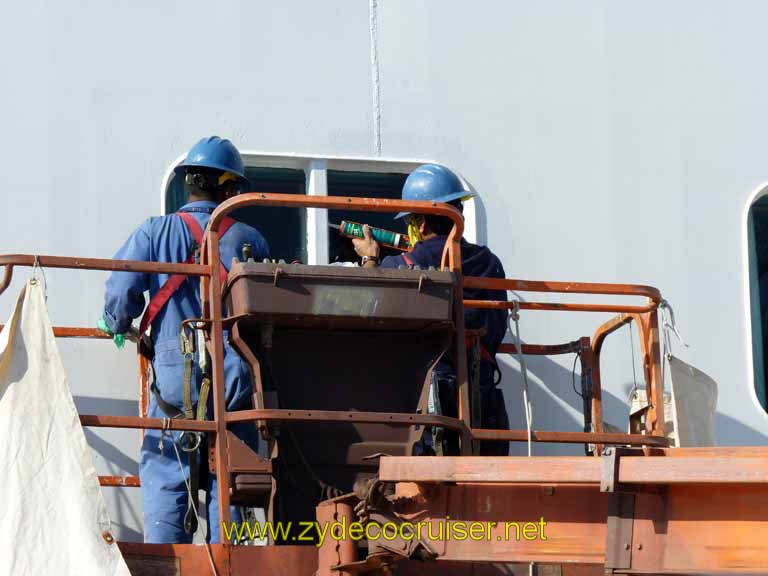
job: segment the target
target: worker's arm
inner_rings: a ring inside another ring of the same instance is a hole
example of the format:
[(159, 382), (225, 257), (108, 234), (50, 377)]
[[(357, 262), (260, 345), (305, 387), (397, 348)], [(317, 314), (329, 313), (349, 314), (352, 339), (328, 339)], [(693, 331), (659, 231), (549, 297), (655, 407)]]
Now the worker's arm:
[[(129, 330), (133, 319), (141, 315), (144, 309), (145, 301), (144, 292), (149, 289), (149, 275), (141, 272), (116, 271), (111, 274), (106, 283), (105, 294), (105, 304), (103, 318), (109, 330), (116, 334), (123, 334)], [(136, 231), (135, 230), (115, 255), (113, 259), (128, 260), (151, 261), (150, 220), (146, 220)]]
[(248, 241), (252, 247), (252, 257), (258, 262), (266, 258), (270, 258), (270, 251), (268, 243), (261, 233), (257, 229), (252, 229), (252, 232)]
[(364, 262), (363, 267), (376, 267), (380, 252), (380, 246), (372, 237), (368, 225), (363, 225), (364, 239), (356, 238), (352, 239), (353, 245), (356, 252), (359, 256), (364, 257), (372, 258), (372, 260), (368, 260)]

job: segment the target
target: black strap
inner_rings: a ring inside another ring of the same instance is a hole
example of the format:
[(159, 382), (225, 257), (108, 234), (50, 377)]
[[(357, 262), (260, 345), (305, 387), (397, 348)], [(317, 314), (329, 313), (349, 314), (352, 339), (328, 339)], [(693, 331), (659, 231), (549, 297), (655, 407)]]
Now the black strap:
[(199, 464), (198, 459), (199, 453), (199, 449), (187, 452), (189, 467), (189, 482), (190, 494), (188, 500), (188, 507), (184, 519), (184, 528), (186, 533), (193, 534), (197, 531), (198, 526), (197, 517), (195, 510), (199, 508)]
[(215, 208), (211, 207), (187, 207), (177, 210), (180, 212), (201, 213), (212, 214)]

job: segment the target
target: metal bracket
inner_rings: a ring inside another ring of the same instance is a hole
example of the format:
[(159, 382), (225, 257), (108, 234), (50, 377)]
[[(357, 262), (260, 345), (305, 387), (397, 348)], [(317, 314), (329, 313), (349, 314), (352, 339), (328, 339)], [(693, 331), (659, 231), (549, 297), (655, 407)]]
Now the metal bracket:
[(635, 494), (630, 493), (616, 492), (608, 495), (608, 513), (606, 527), (606, 543), (605, 574), (612, 574), (614, 570), (630, 569), (632, 562), (633, 532), (635, 501)]
[(620, 460), (624, 456), (629, 456), (643, 453), (636, 449), (612, 446), (603, 449), (600, 491), (608, 494), (608, 508), (606, 526), (606, 547), (605, 574), (613, 574), (614, 570), (631, 569), (635, 495), (630, 488), (619, 483)]
[(642, 450), (622, 447), (611, 446), (604, 449), (602, 455), (602, 470), (600, 486), (600, 491), (605, 493), (624, 492), (629, 492), (633, 490), (619, 484), (619, 474), (620, 460), (622, 456), (642, 455)]

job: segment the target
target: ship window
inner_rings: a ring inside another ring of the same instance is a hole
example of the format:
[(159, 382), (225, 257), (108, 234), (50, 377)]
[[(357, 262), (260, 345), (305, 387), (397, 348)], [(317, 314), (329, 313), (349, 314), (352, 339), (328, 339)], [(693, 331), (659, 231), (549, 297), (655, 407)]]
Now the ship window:
[(766, 368), (765, 363), (768, 358), (768, 195), (764, 195), (756, 200), (749, 209), (747, 230), (748, 240), (749, 273), (754, 381), (758, 398), (763, 407), (767, 408), (768, 386), (766, 379)]
[[(247, 207), (233, 213), (233, 217), (254, 227), (268, 240), (271, 258), (283, 259), (287, 262), (297, 261), (306, 262), (307, 251), (306, 242), (306, 209), (289, 209), (277, 207)], [(249, 191), (294, 194), (306, 194), (306, 176), (303, 170), (280, 168), (257, 168), (247, 167), (246, 176), (251, 184)]]
[[(423, 162), (388, 160), (384, 159), (320, 158), (243, 153), (247, 176), (251, 183), (248, 191), (327, 196), (367, 197), (399, 199), (408, 174)], [(328, 224), (338, 224), (343, 220), (359, 222), (399, 232), (405, 232), (406, 225), (402, 219), (396, 221), (392, 212), (350, 212), (338, 210), (306, 209), (267, 207), (248, 207), (234, 213), (236, 218), (257, 228), (268, 241), (272, 259), (316, 265), (344, 261), (358, 261), (350, 240), (340, 236), (338, 230), (330, 228)], [(170, 170), (163, 191), (163, 205), (166, 214), (175, 212), (187, 201), (181, 180)], [(465, 204), (465, 237), (470, 241), (476, 241), (475, 203), (470, 201)], [(395, 250), (383, 250), (382, 254), (398, 254)]]
[[(250, 225), (259, 230), (268, 241), (271, 257), (275, 259), (283, 259), (287, 262), (297, 261), (306, 262), (307, 253), (306, 238), (306, 210), (271, 207), (245, 207), (233, 213), (234, 218)], [(304, 170), (298, 169), (266, 167), (246, 167), (246, 176), (250, 183), (249, 191), (295, 194), (304, 194), (306, 190), (306, 175)], [(180, 178), (173, 177), (169, 183), (166, 198), (166, 213), (171, 213), (177, 210), (187, 201)]]

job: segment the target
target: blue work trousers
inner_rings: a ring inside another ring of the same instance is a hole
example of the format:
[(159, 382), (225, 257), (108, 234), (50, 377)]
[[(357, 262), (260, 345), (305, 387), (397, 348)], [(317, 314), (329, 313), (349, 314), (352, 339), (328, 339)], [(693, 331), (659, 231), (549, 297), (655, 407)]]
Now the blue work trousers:
[[(167, 431), (161, 445), (161, 430), (146, 430), (141, 451), (140, 472), (144, 520), (144, 540), (148, 543), (191, 543), (193, 536), (184, 531), (184, 518), (187, 512), (188, 496), (185, 479), (189, 479), (189, 455), (180, 448), (187, 443), (179, 440), (180, 432)], [(156, 384), (164, 401), (174, 405), (179, 409), (183, 409), (183, 384), (184, 362), (176, 340), (156, 347), (153, 365)], [(225, 349), (225, 370), (227, 409), (231, 411), (252, 407), (250, 368), (228, 345)], [(199, 488), (205, 492), (205, 499), (200, 501), (198, 514), (208, 519), (207, 540), (212, 543), (220, 543), (220, 525), (216, 476), (208, 472), (207, 451), (200, 450), (197, 459), (199, 470)], [(257, 434), (254, 423), (243, 423), (231, 427), (232, 431), (255, 451), (258, 443)], [(193, 401), (196, 407), (202, 373), (196, 364), (193, 369)], [(157, 418), (167, 417), (152, 394), (147, 416)], [(232, 507), (232, 521), (241, 520), (239, 509)], [(213, 389), (208, 400), (208, 418), (212, 418), (212, 405)], [(172, 438), (176, 440), (181, 466), (174, 450)]]

